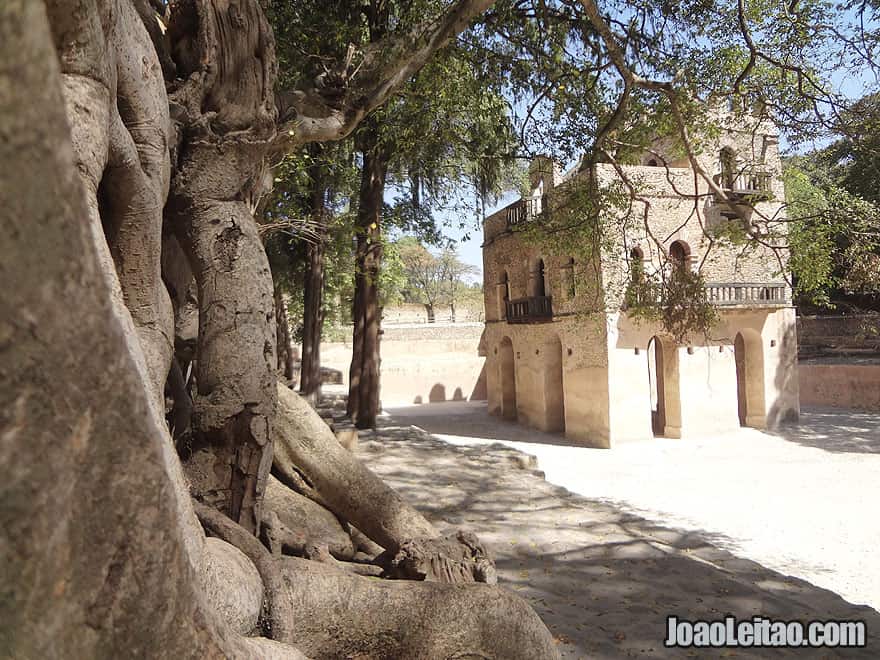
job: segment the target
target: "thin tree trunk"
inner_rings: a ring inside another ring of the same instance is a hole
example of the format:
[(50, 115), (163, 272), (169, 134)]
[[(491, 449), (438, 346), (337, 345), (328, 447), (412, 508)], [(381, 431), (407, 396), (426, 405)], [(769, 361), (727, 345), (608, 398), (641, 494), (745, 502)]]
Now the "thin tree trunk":
[(294, 375), (294, 359), (286, 301), (280, 287), (276, 286), (274, 290), (274, 299), (276, 323), (277, 367), (279, 372), (287, 382), (293, 381)]
[(321, 380), (320, 346), (324, 319), (323, 302), (326, 228), (324, 199), (326, 190), (321, 166), (315, 157), (315, 164), (310, 168), (311, 184), (309, 205), (318, 236), (316, 241), (308, 244), (307, 249), (308, 261), (303, 284), (304, 290), (303, 331), (300, 393), (313, 402), (320, 398)]
[(321, 368), (320, 347), (324, 317), (323, 306), (323, 298), (325, 247), (322, 235), (317, 242), (309, 244), (307, 248), (308, 263), (304, 278), (304, 300), (302, 357), (300, 393), (312, 400), (316, 400), (320, 396), (321, 382), (320, 366)]
[(379, 410), (380, 334), (381, 330), (378, 281), (382, 257), (381, 232), (381, 219), (388, 162), (388, 155), (377, 146), (377, 133), (374, 127), (365, 136), (363, 143), (363, 164), (357, 225), (356, 267), (354, 309), (353, 353), (350, 375), (348, 414), (358, 428), (374, 428)]

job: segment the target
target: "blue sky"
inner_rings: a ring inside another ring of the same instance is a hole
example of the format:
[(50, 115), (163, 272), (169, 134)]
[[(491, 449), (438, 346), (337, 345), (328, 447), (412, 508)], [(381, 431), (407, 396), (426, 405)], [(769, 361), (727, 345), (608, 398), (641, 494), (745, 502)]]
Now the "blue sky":
[[(480, 270), (480, 281), (482, 278), (482, 225), (474, 216), (463, 219), (459, 217), (458, 212), (450, 210), (439, 210), (434, 214), (444, 236), (456, 242), (459, 255), (462, 260)], [(876, 90), (880, 84), (874, 71), (867, 66), (847, 72), (839, 69), (831, 73), (831, 82), (840, 94), (852, 99), (860, 98), (871, 90)], [(512, 192), (506, 194), (495, 204), (487, 208), (486, 216), (514, 201), (520, 195)], [(818, 138), (814, 145), (802, 145), (801, 150), (824, 147), (827, 143), (828, 138)], [(781, 147), (786, 150), (785, 136), (781, 135)], [(877, 25), (865, 25), (869, 29), (876, 29)], [(850, 18), (854, 20), (854, 14)]]

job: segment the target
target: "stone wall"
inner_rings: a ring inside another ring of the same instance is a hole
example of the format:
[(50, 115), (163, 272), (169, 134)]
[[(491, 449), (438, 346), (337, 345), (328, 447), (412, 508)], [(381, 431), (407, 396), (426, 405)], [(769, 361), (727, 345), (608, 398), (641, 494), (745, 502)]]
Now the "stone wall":
[[(774, 244), (785, 240), (784, 191), (776, 136), (767, 126), (754, 131), (730, 129), (705, 147), (699, 162), (711, 175), (721, 149), (732, 148), (747, 162), (759, 163), (763, 170), (773, 175), (770, 182), (772, 199), (755, 202), (754, 209), (739, 207), (748, 219), (724, 217), (732, 212), (729, 207), (715, 201), (707, 184), (688, 167), (620, 166), (637, 190), (638, 198), (626, 209), (603, 219), (609, 245), (603, 246), (601, 275), (592, 275), (596, 264), (577, 264), (578, 281), (591, 290), (590, 305), (580, 311), (597, 311), (603, 307), (612, 312), (618, 308), (628, 281), (632, 250), (636, 247), (641, 252), (644, 271), (650, 275), (666, 267), (668, 251), (673, 242), (679, 241), (687, 246), (692, 267), (699, 268), (708, 283), (785, 283), (786, 262), (783, 254), (755, 242), (743, 246), (718, 237), (734, 228), (742, 234), (747, 230), (759, 233), (767, 228), (761, 218), (773, 218)], [(568, 258), (581, 250), (573, 249), (571, 254), (546, 255), (520, 238), (521, 232), (508, 230), (506, 207), (489, 216), (484, 223), (484, 291), (487, 320), (499, 319), (500, 284), (506, 271), (511, 285), (511, 299), (529, 295), (529, 281), (538, 258), (543, 258), (556, 311), (567, 301)], [(547, 196), (542, 202), (554, 207), (564, 203), (567, 191), (586, 185), (587, 172), (574, 172), (557, 188), (545, 192)], [(611, 165), (601, 164), (597, 166), (597, 176), (602, 186), (614, 186), (620, 175)], [(687, 165), (669, 155), (669, 163)]]
[(803, 358), (823, 354), (880, 352), (880, 315), (838, 315), (836, 316), (798, 316), (797, 323), (800, 351)]
[[(608, 447), (623, 441), (650, 438), (652, 434), (684, 438), (732, 431), (743, 425), (770, 429), (799, 418), (796, 342), (793, 308), (775, 310), (755, 309), (723, 310), (710, 338), (694, 337), (677, 346), (656, 324), (636, 324), (625, 314), (600, 314), (565, 317), (549, 323), (529, 324), (487, 323), (485, 338), (489, 413), (546, 431), (564, 431), (565, 437), (583, 446)], [(660, 428), (654, 426), (661, 399), (663, 411)], [(561, 398), (563, 425), (558, 422)]]
[[(586, 445), (606, 447), (620, 440), (649, 437), (652, 432), (669, 437), (712, 434), (744, 426), (773, 427), (799, 417), (794, 308), (777, 305), (721, 308), (719, 325), (706, 337), (694, 337), (679, 346), (664, 336), (659, 325), (635, 324), (620, 310), (634, 257), (649, 276), (670, 272), (669, 254), (673, 242), (682, 244), (690, 268), (699, 268), (707, 283), (784, 284), (785, 260), (759, 242), (737, 240), (766, 231), (771, 218), (775, 245), (784, 242), (783, 186), (776, 134), (768, 125), (748, 128), (741, 123), (721, 131), (719, 136), (700, 145), (699, 165), (711, 175), (720, 174), (721, 152), (733, 154), (737, 176), (747, 171), (770, 179), (766, 197), (742, 193), (755, 204), (751, 210), (740, 204), (735, 215), (729, 205), (717, 201), (708, 184), (682, 159), (658, 141), (657, 149), (670, 167), (656, 166), (656, 153), (639, 165), (620, 166), (636, 193), (627, 208), (604, 213), (600, 257), (588, 246), (562, 243), (557, 236), (552, 255), (532, 242), (527, 224), (544, 221), (587, 185), (589, 172), (574, 172), (553, 189), (540, 188), (541, 197), (524, 202), (531, 216), (513, 215), (519, 221), (509, 228), (506, 207), (484, 221), (484, 295), (487, 319), (485, 341), (490, 412), (544, 430), (558, 430), (562, 400), (565, 436)], [(552, 298), (552, 321), (524, 325), (507, 322), (503, 300), (536, 296), (539, 289)], [(600, 186), (615, 189), (628, 199), (618, 168), (600, 163), (595, 170)], [(734, 188), (750, 187), (743, 179)]]
[(880, 411), (880, 363), (830, 362), (810, 361), (800, 363), (798, 368), (800, 384), (800, 396), (802, 405), (874, 411)]
[[(427, 308), (421, 304), (406, 304), (391, 306), (383, 308), (382, 317), (383, 325), (389, 326), (403, 324), (428, 324)], [(456, 307), (456, 323), (481, 323), (484, 319), (482, 306), (473, 304), (467, 305), (461, 304)], [(451, 323), (451, 308), (447, 305), (439, 305), (434, 308), (436, 323)]]
[[(439, 323), (401, 326), (384, 326), (381, 341), (381, 401), (384, 407), (398, 405), (456, 400), (486, 400), (484, 358), (479, 355), (479, 345), (483, 330), (482, 323), (460, 324), (446, 324)], [(342, 372), (344, 385), (348, 384), (352, 350), (350, 341), (321, 344), (321, 365)]]
[[(546, 431), (566, 431), (566, 436), (584, 444), (607, 446), (608, 434), (608, 388), (604, 314), (586, 316), (567, 317), (543, 324), (509, 324), (503, 321), (487, 323), (484, 342), (487, 358), (486, 362), (489, 412)], [(512, 376), (514, 399), (505, 400), (504, 393), (509, 390)], [(505, 344), (512, 345), (512, 351), (504, 351)]]

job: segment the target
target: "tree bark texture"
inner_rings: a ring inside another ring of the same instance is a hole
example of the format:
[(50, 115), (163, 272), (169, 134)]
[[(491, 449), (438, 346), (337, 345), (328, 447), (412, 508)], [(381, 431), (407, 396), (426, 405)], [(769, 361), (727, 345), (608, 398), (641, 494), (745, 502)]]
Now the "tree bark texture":
[(350, 372), (347, 414), (359, 429), (374, 428), (380, 405), (380, 341), (381, 323), (378, 285), (382, 258), (381, 221), (388, 164), (388, 155), (378, 147), (378, 139), (376, 130), (368, 130), (364, 139), (363, 162), (358, 212), (356, 224), (357, 236), (355, 259), (355, 288), (353, 310), (353, 351)]
[(299, 649), (316, 660), (344, 658), (401, 658), (438, 659), (463, 658), (505, 660), (553, 660), (560, 657), (558, 648), (544, 624), (524, 600), (498, 587), (482, 584), (445, 584), (380, 580), (353, 575), (329, 565), (289, 557), (278, 560), (287, 585), (293, 611), (298, 612), (293, 631)]
[[(73, 149), (57, 56), (51, 41), (45, 4), (31, 0), (6, 0), (0, 6), (0, 244), (0, 425), (2, 482), (0, 486), (0, 561), (4, 568), (0, 614), (0, 656), (12, 658), (108, 658), (115, 657), (238, 658), (255, 657), (216, 618), (204, 604), (197, 577), (205, 540), (195, 522), (178, 462), (152, 394), (152, 385), (137, 337), (126, 330), (132, 319), (121, 313), (112, 294), (115, 283), (99, 253), (104, 242), (89, 223), (94, 217), (93, 190), (85, 189), (77, 167), (85, 152)], [(93, 6), (81, 11), (52, 12), (56, 38), (85, 15), (98, 18)], [(87, 48), (98, 42), (80, 41)]]
[(268, 262), (252, 213), (263, 184), (264, 159), (275, 134), (274, 82), (276, 77), (273, 35), (257, 0), (185, 0), (173, 6), (168, 33), (179, 82), (170, 92), (178, 134), (176, 170), (165, 212), (188, 258), (199, 289), (199, 334), (197, 350), (192, 450), (184, 462), (194, 495), (224, 512), (252, 533), (259, 529), (261, 499), (273, 457), (269, 430), (275, 407), (276, 345), (274, 294)]
[(171, 175), (168, 148), (170, 129), (169, 112), (162, 71), (153, 45), (141, 19), (129, 0), (77, 0), (73, 3), (49, 0), (46, 5), (61, 66), (65, 103), (69, 115), (77, 167), (87, 191), (90, 231), (101, 238), (101, 264), (113, 278), (114, 297), (123, 302), (131, 318), (146, 361), (154, 401), (159, 405), (173, 349), (173, 324), (170, 300), (161, 279), (161, 246), (162, 210)]

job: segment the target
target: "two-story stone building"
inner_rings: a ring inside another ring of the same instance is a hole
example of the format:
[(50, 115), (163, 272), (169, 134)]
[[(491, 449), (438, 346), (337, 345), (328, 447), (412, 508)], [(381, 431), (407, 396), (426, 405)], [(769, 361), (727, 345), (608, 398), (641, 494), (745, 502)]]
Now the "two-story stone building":
[[(608, 447), (614, 442), (657, 435), (676, 438), (746, 427), (770, 428), (799, 417), (795, 317), (786, 280), (784, 255), (766, 234), (768, 223), (775, 226), (775, 243), (784, 232), (784, 199), (777, 137), (770, 127), (727, 128), (696, 160), (728, 198), (742, 202), (735, 213), (695, 172), (689, 161), (665, 152), (662, 141), (644, 154), (639, 165), (626, 165), (619, 171), (609, 164), (595, 165), (596, 179), (608, 186), (624, 176), (637, 184), (637, 198), (628, 220), (607, 225), (620, 228), (613, 240), (602, 245), (596, 258), (543, 252), (517, 231), (528, 223), (541, 222), (545, 211), (584, 184), (589, 173), (576, 168), (565, 176), (545, 158), (533, 161), (530, 179), (533, 193), (485, 219), (483, 244), (486, 329), (481, 347), (486, 356), (489, 412), (542, 430), (564, 432), (569, 439), (591, 446)], [(706, 284), (706, 297), (717, 309), (718, 321), (707, 336), (689, 336), (677, 342), (658, 323), (638, 322), (623, 308), (627, 281), (636, 271), (655, 275), (676, 267), (700, 270)], [(754, 239), (741, 244), (718, 237), (733, 222), (750, 232)]]

